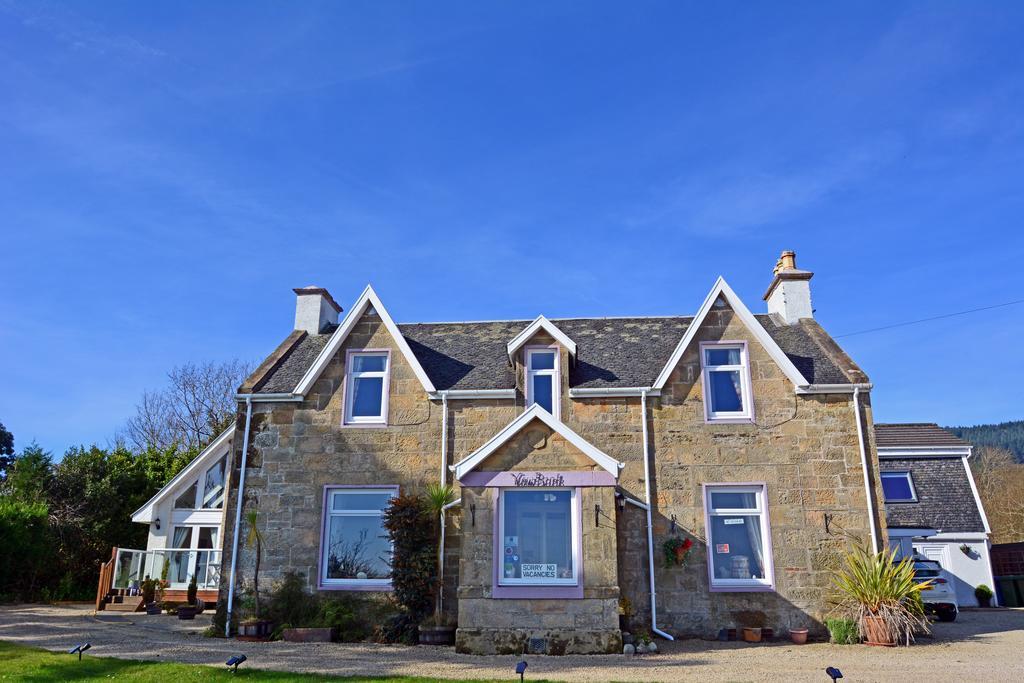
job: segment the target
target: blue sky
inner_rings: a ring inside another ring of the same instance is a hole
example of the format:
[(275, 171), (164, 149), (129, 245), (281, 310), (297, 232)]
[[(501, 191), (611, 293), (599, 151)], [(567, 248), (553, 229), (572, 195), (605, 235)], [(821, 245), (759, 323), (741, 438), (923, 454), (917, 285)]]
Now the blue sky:
[[(779, 250), (796, 249), (800, 266), (817, 272), (812, 284), (817, 319), (835, 335), (1024, 297), (1024, 118), (1024, 4), (1003, 2), (921, 3), (426, 3), (28, 3), (0, 0), (0, 225), (4, 272), (0, 282), (0, 417), (22, 447), (33, 439), (59, 454), (75, 443), (106, 442), (131, 413), (143, 389), (161, 387), (167, 369), (183, 362), (235, 358), (259, 361), (290, 331), (294, 307), (293, 286), (325, 285), (346, 308), (370, 281), (399, 322), (577, 315), (692, 314), (720, 273), (757, 313)], [(876, 420), (964, 424), (1024, 418), (1023, 306), (1012, 307), (839, 340), (874, 380)]]

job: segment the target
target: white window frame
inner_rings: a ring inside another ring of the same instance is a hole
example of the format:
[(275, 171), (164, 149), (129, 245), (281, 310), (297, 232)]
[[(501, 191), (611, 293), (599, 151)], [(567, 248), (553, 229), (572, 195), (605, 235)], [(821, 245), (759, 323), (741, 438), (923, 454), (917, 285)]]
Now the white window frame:
[[(350, 426), (364, 426), (368, 425), (379, 426), (386, 426), (388, 414), (391, 359), (389, 349), (365, 349), (356, 351), (349, 351), (346, 356), (345, 397), (345, 406), (343, 424)], [(382, 378), (381, 412), (379, 416), (353, 416), (352, 411), (355, 394), (355, 380), (361, 378), (378, 378)], [(385, 357), (384, 371), (372, 371), (354, 372), (354, 359), (361, 356), (366, 357)]]
[[(226, 488), (227, 478), (226, 461), (227, 455), (220, 457), (211, 467), (204, 469), (199, 479), (202, 484), (202, 499), (198, 501), (199, 509), (206, 510), (220, 510), (224, 508), (224, 504), (226, 497)], [(222, 481), (220, 486), (221, 492), (221, 498), (220, 505), (215, 507), (206, 505), (208, 493), (206, 489), (207, 476), (210, 471), (218, 467), (222, 468)], [(197, 492), (199, 487), (197, 485)]]
[[(511, 492), (570, 492), (570, 521), (571, 531), (570, 540), (573, 569), (573, 578), (540, 579), (520, 578), (507, 578), (503, 576), (503, 572), (501, 566), (496, 568), (499, 586), (525, 586), (529, 587), (540, 586), (579, 586), (580, 562), (579, 550), (581, 543), (581, 522), (578, 501), (579, 489), (568, 487), (516, 487), (499, 489), (498, 522), (498, 533), (495, 543), (501, 547), (504, 542), (505, 534), (505, 494)], [(500, 550), (497, 556), (501, 557)]]
[[(526, 347), (525, 354), (526, 392), (526, 409), (530, 408), (535, 403), (534, 396), (534, 387), (533, 378), (540, 375), (548, 375), (552, 377), (552, 415), (560, 419), (561, 380), (560, 379), (561, 367), (560, 349), (556, 346)], [(534, 354), (549, 353), (554, 355), (553, 369), (531, 370), (531, 359)]]
[[(705, 417), (706, 422), (735, 422), (740, 423), (753, 422), (754, 416), (751, 376), (748, 349), (745, 341), (723, 341), (721, 342), (702, 342), (699, 346), (703, 382)], [(713, 372), (738, 372), (740, 379), (740, 393), (743, 404), (743, 411), (714, 411), (710, 377)], [(740, 365), (707, 365), (707, 352), (713, 350), (731, 350), (736, 349), (740, 351)]]
[[(170, 499), (170, 507), (173, 512), (196, 511), (206, 512), (219, 511), (224, 508), (224, 496), (222, 498), (220, 507), (205, 507), (206, 491), (206, 476), (209, 471), (223, 463), (225, 467), (222, 488), (226, 498), (226, 487), (227, 479), (226, 462), (227, 454), (218, 459), (210, 466), (202, 469), (195, 478), (189, 478), (186, 485), (181, 486), (174, 490)], [(194, 507), (176, 507), (177, 501), (189, 488), (196, 487), (196, 497)]]
[[(338, 494), (353, 495), (372, 495), (389, 494), (390, 498), (396, 497), (399, 492), (398, 486), (386, 486), (355, 488), (349, 488), (345, 486), (327, 486), (325, 492), (324, 500), (323, 523), (321, 532), (320, 557), (320, 588), (348, 588), (370, 590), (390, 590), (392, 586), (392, 579), (327, 578), (329, 556), (331, 519), (335, 517), (383, 517), (384, 508), (378, 510), (373, 508), (337, 511), (333, 510), (333, 497)], [(393, 543), (391, 550), (393, 554)]]
[(888, 503), (914, 503), (918, 502), (918, 498), (911, 471), (907, 470), (900, 470), (896, 471), (886, 471), (880, 472), (880, 484), (882, 484), (881, 480), (887, 477), (891, 477), (902, 476), (906, 479), (910, 489), (911, 494), (911, 498), (907, 499), (889, 499), (885, 494), (884, 485), (882, 488), (883, 498), (883, 502)]
[[(759, 482), (738, 484), (707, 484), (703, 485), (705, 519), (707, 542), (707, 557), (709, 584), (710, 590), (719, 592), (738, 591), (762, 591), (775, 590), (773, 556), (767, 500), (767, 489), (766, 484)], [(715, 517), (746, 516), (757, 515), (759, 519), (764, 557), (763, 568), (766, 576), (758, 579), (742, 579), (718, 578), (715, 574), (713, 557), (716, 551), (711, 520)], [(756, 506), (752, 508), (712, 508), (712, 493), (754, 493)]]

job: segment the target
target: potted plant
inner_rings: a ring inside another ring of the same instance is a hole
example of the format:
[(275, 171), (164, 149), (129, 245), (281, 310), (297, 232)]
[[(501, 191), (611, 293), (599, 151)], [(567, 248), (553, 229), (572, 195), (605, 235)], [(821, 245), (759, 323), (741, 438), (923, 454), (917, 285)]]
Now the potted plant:
[(156, 601), (156, 592), (158, 581), (151, 578), (147, 575), (141, 584), (141, 590), (143, 601), (148, 615), (159, 615), (161, 612), (160, 604)]
[(843, 645), (850, 644), (856, 644), (859, 640), (857, 623), (851, 619), (843, 618), (828, 618), (825, 623), (830, 635), (830, 642)]
[(808, 636), (808, 628), (790, 628), (789, 631), (791, 641), (795, 644), (799, 645), (806, 644)]
[(198, 588), (196, 578), (194, 574), (190, 579), (187, 589), (186, 595), (187, 599), (185, 605), (179, 606), (178, 611), (178, 618), (182, 620), (192, 620), (197, 612), (196, 606), (197, 594)]
[(915, 582), (913, 563), (909, 557), (897, 562), (895, 550), (872, 553), (862, 546), (846, 554), (844, 566), (837, 572), (834, 583), (839, 592), (841, 603), (851, 608), (856, 618), (860, 634), (868, 645), (893, 646), (902, 643), (909, 645), (916, 631), (928, 632), (929, 626), (920, 597), (920, 592), (931, 586), (931, 581)]
[(447, 645), (454, 644), (456, 624), (445, 617), (442, 611), (442, 604), (444, 587), (441, 578), (443, 573), (444, 549), (441, 544), (441, 524), (443, 524), (443, 513), (446, 507), (455, 500), (455, 491), (453, 485), (433, 483), (427, 486), (426, 507), (428, 513), (435, 523), (434, 532), (436, 550), (436, 569), (434, 593), (434, 608), (432, 618), (419, 625), (418, 636), (420, 644)]
[(251, 597), (251, 617), (239, 624), (240, 630), (240, 635), (261, 639), (268, 638), (273, 630), (271, 621), (263, 618), (260, 604), (259, 575), (262, 556), (263, 537), (258, 527), (258, 510), (253, 509), (246, 512), (246, 521), (248, 525), (248, 531), (246, 539), (246, 546), (255, 550), (255, 561), (252, 592)]
[(689, 551), (693, 544), (692, 540), (687, 538), (672, 537), (664, 541), (663, 548), (665, 568), (669, 568), (673, 566), (682, 566)]
[(984, 584), (977, 586), (974, 592), (980, 607), (986, 608), (990, 607), (992, 598), (993, 598), (994, 594), (991, 588)]

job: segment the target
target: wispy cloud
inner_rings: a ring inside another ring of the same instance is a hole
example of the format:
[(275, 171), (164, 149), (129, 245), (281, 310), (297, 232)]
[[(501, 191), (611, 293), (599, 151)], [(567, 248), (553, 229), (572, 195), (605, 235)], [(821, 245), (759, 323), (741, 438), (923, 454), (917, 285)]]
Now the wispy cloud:
[(112, 32), (98, 22), (85, 18), (66, 7), (50, 3), (23, 3), (12, 0), (0, 0), (0, 12), (18, 19), (26, 27), (40, 31), (49, 35), (55, 40), (76, 49), (84, 50), (104, 55), (108, 54), (131, 55), (142, 57), (163, 57), (167, 54), (162, 50), (139, 40), (131, 36)]
[(832, 194), (863, 180), (871, 173), (899, 156), (904, 147), (901, 137), (884, 135), (881, 139), (854, 144), (842, 153), (794, 168), (793, 162), (740, 161), (712, 172), (702, 171), (699, 177), (685, 176), (656, 191), (646, 205), (623, 221), (632, 228), (667, 228), (705, 235), (728, 234), (774, 224), (792, 217), (822, 201)]

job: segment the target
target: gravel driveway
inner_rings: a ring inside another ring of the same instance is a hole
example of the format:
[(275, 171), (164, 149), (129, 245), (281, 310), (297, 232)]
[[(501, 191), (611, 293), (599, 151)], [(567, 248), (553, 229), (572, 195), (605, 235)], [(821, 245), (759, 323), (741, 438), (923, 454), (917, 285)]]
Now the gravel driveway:
[[(915, 681), (1024, 680), (1024, 609), (966, 610), (955, 623), (934, 625), (935, 636), (908, 648), (890, 649), (861, 646), (720, 643), (713, 641), (689, 640), (662, 644), (661, 654), (628, 660), (621, 656), (528, 656), (528, 678), (573, 681), (810, 681), (829, 681), (822, 671), (828, 664), (839, 667), (848, 681)], [(244, 652), (249, 658), (246, 666), (293, 671), (351, 675), (410, 675), (439, 678), (511, 679), (517, 657), (457, 655), (451, 648), (390, 646), (373, 644), (332, 644), (250, 643), (203, 637), (200, 632), (210, 623), (206, 614), (189, 623), (165, 616), (129, 615), (102, 612), (94, 616), (91, 607), (22, 605), (0, 607), (0, 640), (61, 651), (83, 641), (92, 642), (91, 654), (134, 659), (177, 661), (221, 665), (231, 653)]]

